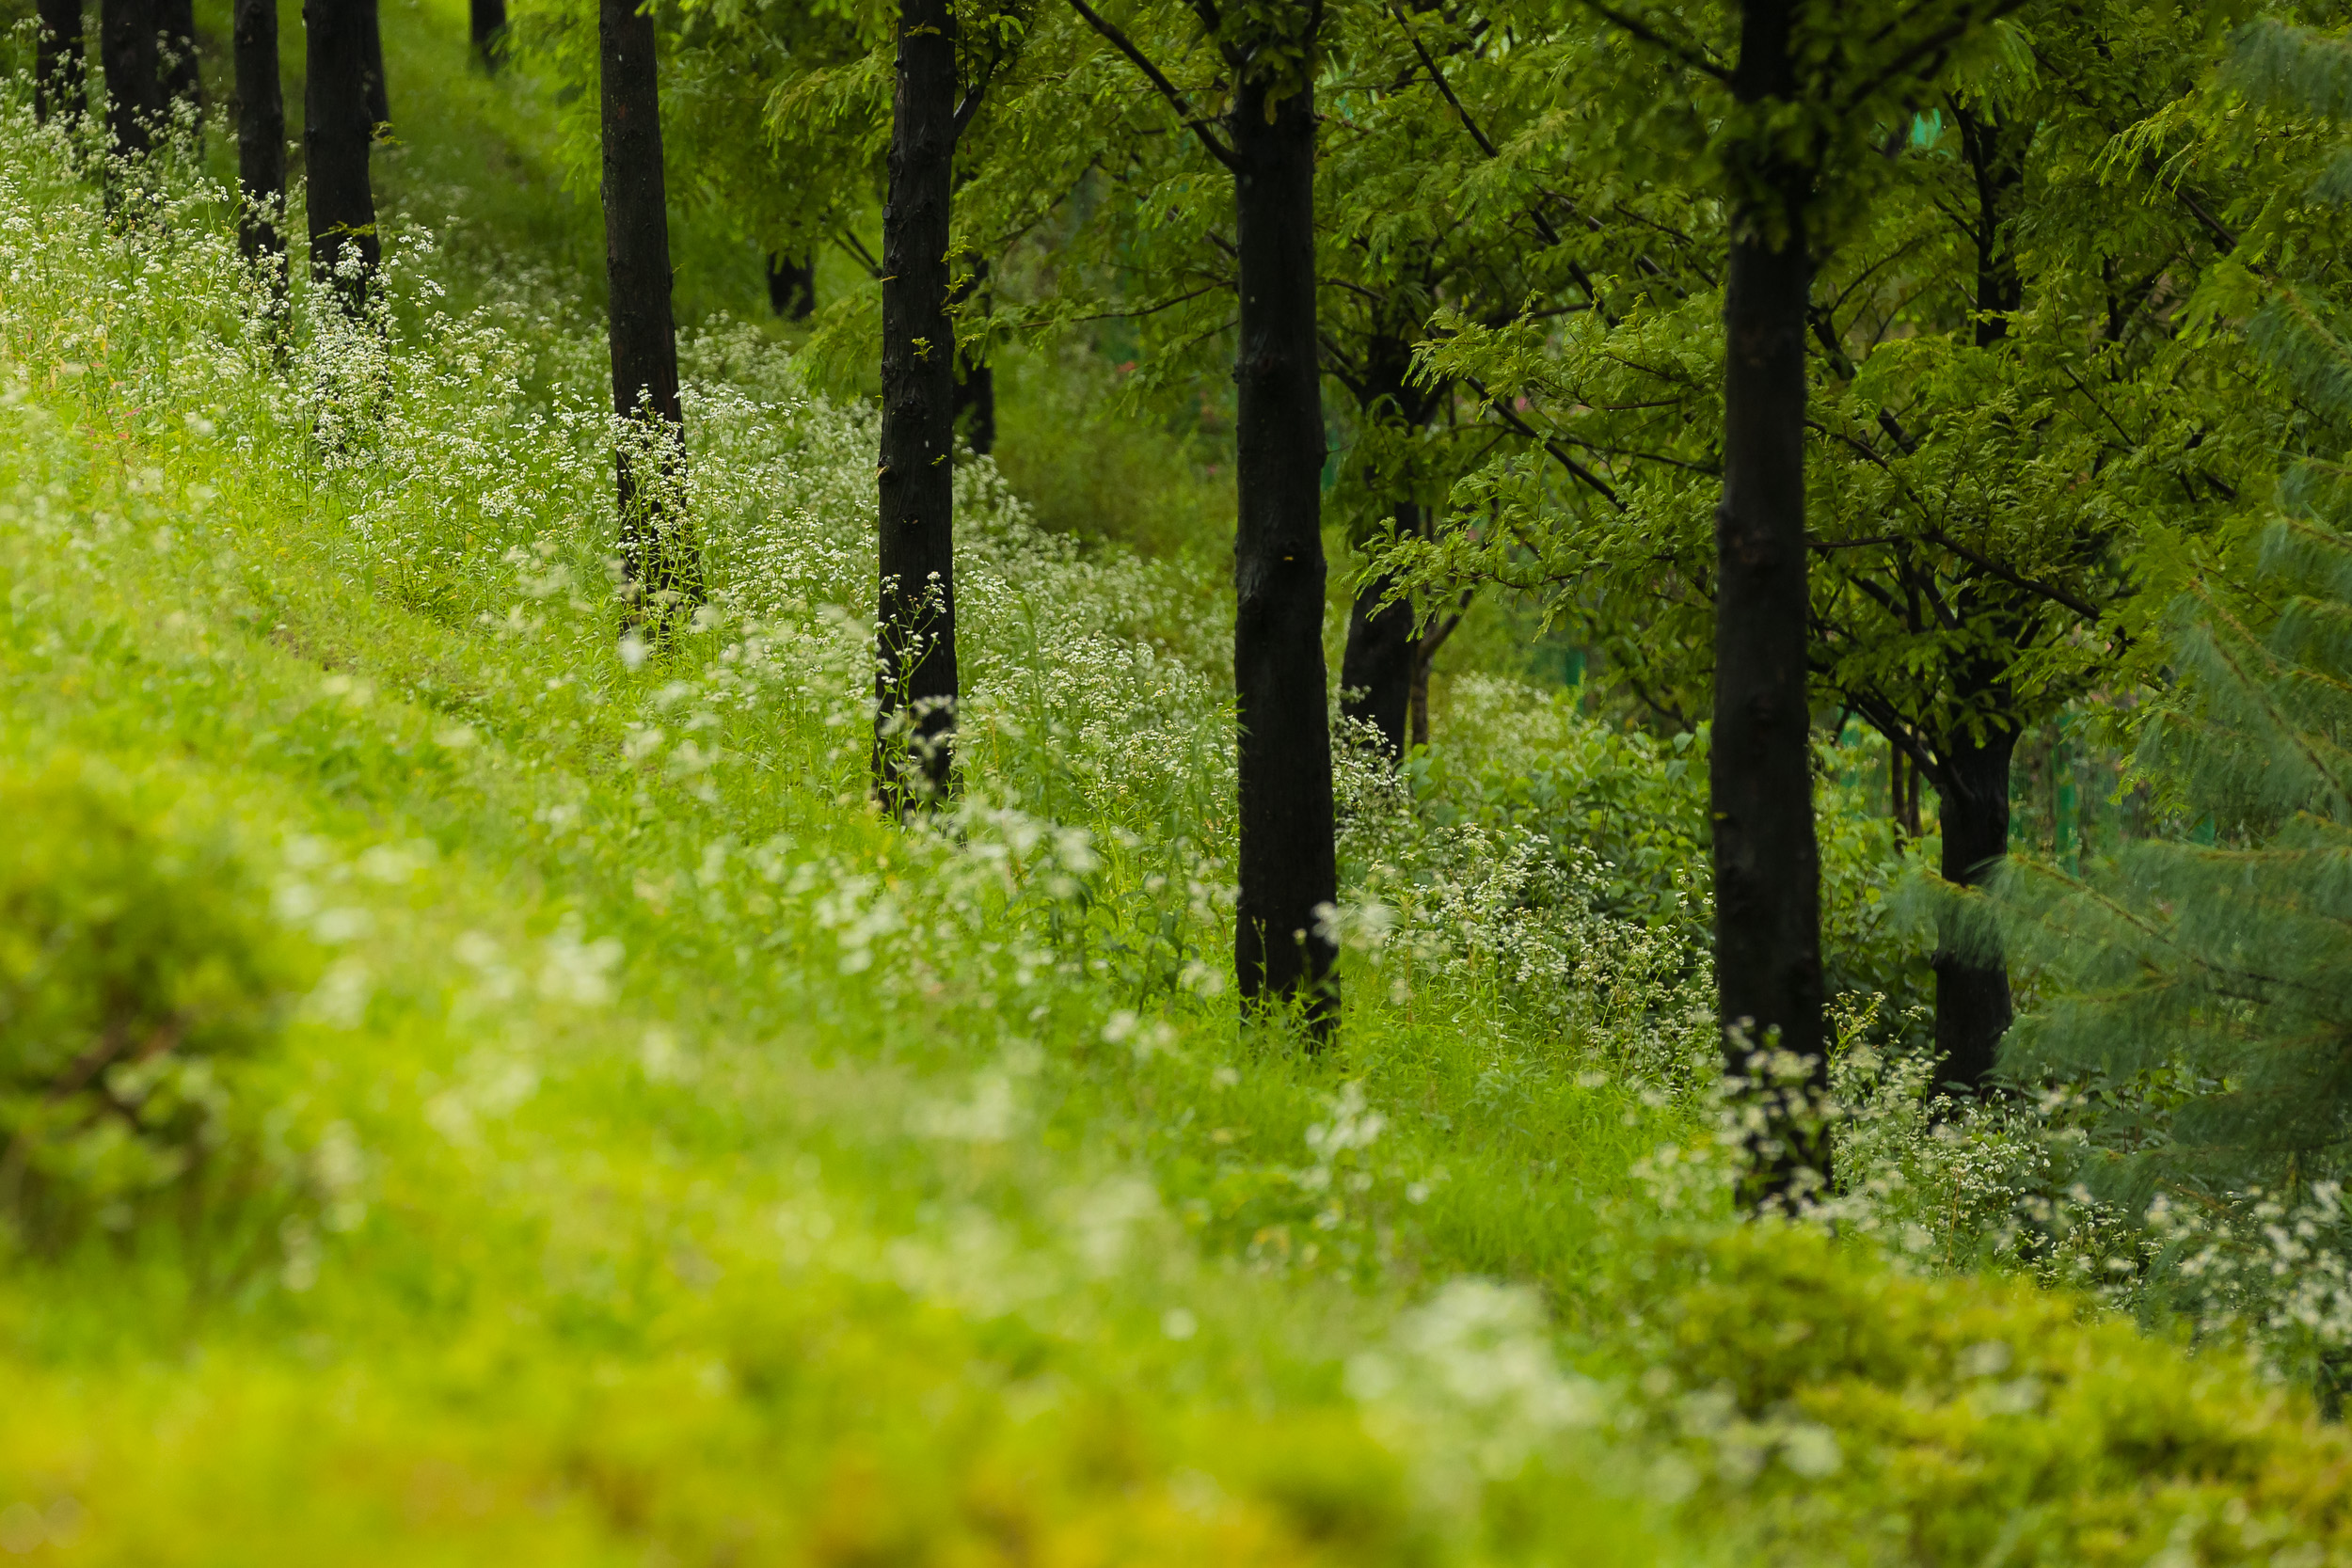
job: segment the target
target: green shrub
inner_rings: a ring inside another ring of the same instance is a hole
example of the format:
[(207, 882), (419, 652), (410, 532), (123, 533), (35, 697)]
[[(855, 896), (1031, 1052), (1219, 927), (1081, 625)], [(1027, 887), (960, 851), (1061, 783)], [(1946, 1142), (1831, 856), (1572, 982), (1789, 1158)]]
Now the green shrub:
[(0, 818), (14, 843), (0, 866), (0, 1216), (27, 1243), (57, 1245), (90, 1225), (121, 1230), (132, 1224), (139, 1208), (189, 1178), (228, 1138), (230, 1064), (265, 1049), (278, 1029), (289, 967), (250, 881), (225, 833), (190, 828), (92, 764), (67, 753), (38, 771), (0, 774)]

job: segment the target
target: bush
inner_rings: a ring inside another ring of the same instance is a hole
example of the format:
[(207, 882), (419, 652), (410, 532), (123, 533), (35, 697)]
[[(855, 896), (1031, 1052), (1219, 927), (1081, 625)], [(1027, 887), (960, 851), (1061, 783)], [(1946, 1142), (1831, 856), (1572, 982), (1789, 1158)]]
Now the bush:
[(120, 1230), (219, 1150), (228, 1137), (231, 1064), (265, 1050), (278, 1031), (289, 965), (226, 834), (189, 828), (136, 791), (70, 753), (36, 772), (0, 774), (0, 816), (14, 842), (0, 869), (0, 1219), (32, 1245), (61, 1245), (90, 1226)]

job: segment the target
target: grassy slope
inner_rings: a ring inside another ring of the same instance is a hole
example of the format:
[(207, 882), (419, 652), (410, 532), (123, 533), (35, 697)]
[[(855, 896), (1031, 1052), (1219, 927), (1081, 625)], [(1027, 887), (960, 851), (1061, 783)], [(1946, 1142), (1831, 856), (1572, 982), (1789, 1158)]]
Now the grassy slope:
[[(1568, 1064), (1469, 995), (1389, 1006), (1362, 983), (1347, 1049), (1321, 1062), (1236, 1036), (1223, 1005), (1159, 998), (1131, 1035), (1117, 984), (1067, 962), (1023, 986), (967, 931), (891, 942), (856, 968), (824, 893), (782, 872), (865, 877), (919, 908), (947, 863), (842, 801), (834, 736), (785, 714), (777, 771), (699, 796), (628, 760), (629, 720), (668, 675), (508, 636), (383, 588), (355, 560), (356, 503), (294, 424), (212, 429), (200, 388), (125, 404), (113, 388), (157, 385), (135, 288), (47, 297), (6, 352), (0, 525), (11, 609), (0, 652), (0, 743), (17, 774), (85, 775), (175, 832), (232, 832), (315, 980), (279, 1054), (240, 1077), (269, 1180), (189, 1220), (139, 1226), (0, 1275), (0, 1533), (56, 1538), (87, 1560), (1058, 1561), (1710, 1560), (1763, 1540), (1781, 1558), (2135, 1561), (2176, 1537), (2217, 1560), (2340, 1530), (2342, 1447), (2220, 1361), (2202, 1368), (2014, 1290), (1913, 1283), (1798, 1236), (1709, 1240), (1708, 1224), (1659, 1223), (1632, 1161), (1691, 1122)], [(1350, 1082), (1391, 1117), (1379, 1141), (1321, 1162), (1336, 1197), (1299, 1179)], [(410, 95), (453, 156), (490, 87), (420, 74)], [(1539, 1283), (1551, 1323), (1525, 1296), (1429, 1289), (1464, 1271)], [(453, 35), (453, 17), (421, 10), (393, 32), (396, 62)], [(95, 222), (89, 195), (51, 185), (37, 207), (53, 225)], [(786, 835), (787, 865), (740, 853)], [(1611, 1387), (1549, 1369), (1555, 1350)]]

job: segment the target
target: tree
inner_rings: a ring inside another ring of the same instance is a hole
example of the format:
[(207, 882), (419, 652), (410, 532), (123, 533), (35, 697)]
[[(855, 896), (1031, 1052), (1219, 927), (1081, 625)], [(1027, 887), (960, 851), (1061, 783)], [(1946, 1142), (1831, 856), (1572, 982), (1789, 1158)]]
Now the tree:
[(1323, 18), (1322, 0), (1286, 0), (1223, 12), (1205, 3), (1197, 8), (1199, 26), (1226, 70), (1222, 135), (1121, 30), (1081, 0), (1070, 0), (1075, 12), (1138, 68), (1234, 182), (1234, 277), (1239, 297), (1236, 428), (1235, 664), (1240, 818), (1235, 967), (1245, 1008), (1297, 1001), (1314, 1040), (1330, 1039), (1340, 1018), (1335, 950), (1321, 915), (1338, 895), (1327, 681), (1321, 628), (1327, 571), (1321, 540), (1321, 476), (1326, 457), (1316, 325), (1314, 83)]
[(239, 245), (248, 261), (282, 257), (285, 242), (279, 228), (286, 193), (286, 141), (278, 45), (278, 10), (274, 0), (235, 0), (232, 23), (235, 121), (242, 201), (239, 222)]
[(56, 118), (74, 119), (87, 110), (87, 91), (82, 0), (40, 0), (37, 15), (35, 104), (38, 120), (45, 123)]
[(959, 694), (953, 591), (952, 450), (956, 388), (949, 251), (955, 144), (968, 113), (959, 110), (955, 21), (949, 0), (900, 0), (883, 233), (882, 319), (876, 773), (881, 799), (897, 816), (949, 788), (955, 705)]
[[(1821, 1064), (1808, 1076), (1827, 1082), (1820, 933), (1820, 871), (1812, 803), (1805, 509), (1805, 346), (1813, 261), (1808, 225), (1820, 170), (1805, 158), (1790, 156), (1773, 117), (1802, 103), (1795, 0), (1745, 0), (1741, 7), (1738, 62), (1728, 80), (1740, 125), (1726, 141), (1730, 232), (1725, 283), (1722, 496), (1716, 514), (1714, 708), (1709, 769), (1718, 1010), (1733, 1074), (1746, 1072), (1745, 1052), (1765, 1045)], [(1800, 1162), (1825, 1169), (1826, 1150), (1791, 1147), (1767, 1153), (1771, 1181), (1786, 1185)]]
[[(985, 341), (972, 341), (960, 332), (955, 369), (956, 387), (952, 420), (961, 426), (966, 445), (977, 454), (986, 455), (993, 451), (995, 437), (996, 411), (993, 371)], [(950, 308), (958, 315), (987, 315), (990, 267), (985, 256), (970, 258), (968, 273), (952, 287)]]
[(617, 439), (615, 459), (621, 551), (630, 623), (661, 627), (676, 610), (700, 601), (701, 584), (678, 496), (684, 425), (679, 399), (656, 40), (652, 15), (635, 0), (599, 0), (598, 23), (602, 165), (601, 196), (605, 220), (610, 354)]
[[(1986, 8), (1917, 13), (1907, 48), (1942, 38), (1867, 102), (1851, 96), (1891, 64), (1875, 42), (1821, 80), (1859, 107), (1808, 134), (1828, 150), (1809, 219), (1820, 235), (1804, 322), (1810, 702), (1817, 715), (1860, 714), (1940, 796), (1944, 879), (1958, 889), (1984, 885), (2007, 845), (2010, 752), (2019, 735), (2090, 691), (2130, 688), (2162, 653), (2146, 627), (2189, 560), (2241, 527), (2247, 479), (2277, 417), (2196, 294), (2264, 246), (2238, 245), (2278, 186), (2197, 143), (2182, 113), (2208, 59), (2203, 15), (2053, 4), (1988, 29)], [(1539, 594), (1665, 722), (1687, 726), (1712, 703), (1719, 572), (1712, 519), (1729, 452), (1716, 415), (1721, 238), (1671, 157), (1719, 156), (1707, 131), (1642, 107), (1662, 92), (1605, 54), (1577, 58), (1572, 28), (1513, 40), (1522, 70), (1607, 107), (1500, 140), (1499, 161), (1539, 182), (1564, 244), (1530, 261), (1566, 298), (1501, 326), (1446, 309), (1425, 350), (1424, 372), (1456, 376), (1515, 445), (1456, 493), (1455, 511), (1487, 513), (1494, 526), (1387, 552), (1409, 580), (1488, 579)], [(1936, 942), (1936, 1030), (1949, 1080), (1982, 1083), (2009, 1010), (2006, 963), (1954, 928)], [(1689, 38), (1643, 52), (1704, 83)], [(1463, 90), (1500, 91), (1511, 115), (1510, 80), (1471, 77)], [(1826, 47), (1843, 35), (1799, 12), (1804, 33)], [(2246, 190), (2243, 216), (2216, 184)]]
[(101, 50), (103, 73), (108, 103), (107, 123), (113, 150), (119, 155), (130, 156), (150, 151), (164, 108), (158, 73), (156, 16), (153, 0), (101, 0)]
[(2242, 243), (2277, 260), (2283, 276), (2228, 284), (2228, 304), (2271, 377), (2258, 391), (2299, 411), (2282, 443), (2293, 465), (2277, 489), (2254, 571), (2223, 555), (2207, 560), (2168, 609), (2160, 627), (2172, 676), (2142, 731), (2135, 768), (2167, 809), (2171, 828), (2078, 877), (2032, 860), (2010, 867), (1995, 888), (2012, 939), (2044, 964), (2049, 999), (2021, 1019), (2000, 1051), (2006, 1072), (2090, 1088), (2077, 1175), (2138, 1208), (2159, 1188), (2216, 1211), (2265, 1191), (2296, 1202), (2316, 1182), (2342, 1180), (2352, 1158), (2352, 975), (2344, 933), (2352, 927), (2352, 356), (2343, 326), (2349, 277), (2339, 261), (2348, 214), (2334, 171), (2343, 122), (2352, 119), (2352, 46), (2267, 20), (2240, 33), (2228, 90), (2204, 106), (2217, 135), (2199, 150), (2209, 158), (2225, 151), (2257, 121), (2266, 200)]
[(346, 312), (355, 320), (365, 315), (370, 281), (381, 257), (370, 173), (372, 133), (367, 79), (376, 25), (376, 0), (304, 0), (306, 63), (304, 134), (312, 276), (335, 289)]

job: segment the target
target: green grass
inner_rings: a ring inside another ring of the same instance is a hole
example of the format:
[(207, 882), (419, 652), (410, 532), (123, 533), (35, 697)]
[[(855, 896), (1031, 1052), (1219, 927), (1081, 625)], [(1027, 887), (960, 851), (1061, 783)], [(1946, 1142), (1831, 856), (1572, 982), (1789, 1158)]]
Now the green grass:
[[(864, 429), (746, 343), (704, 345), (695, 458), (726, 615), (640, 660), (622, 656), (603, 582), (605, 468), (584, 312), (522, 261), (578, 254), (580, 215), (542, 182), (509, 210), (485, 173), (472, 239), (418, 265), (490, 324), (440, 322), (411, 284), (392, 340), (277, 352), (238, 312), (235, 277), (203, 198), (110, 239), (97, 194), (11, 110), (0, 129), (0, 791), (22, 835), (119, 821), (167, 868), (230, 856), (214, 895), (275, 944), (269, 1039), (220, 1057), (190, 1133), (61, 1132), (40, 1213), (0, 1257), (0, 1546), (89, 1561), (1502, 1562), (1931, 1561), (2265, 1560), (2283, 1542), (2344, 1550), (2346, 1445), (2225, 1353), (2196, 1359), (2023, 1286), (1921, 1279), (1803, 1231), (1733, 1227), (1704, 1161), (1708, 1106), (1645, 1085), (1637, 1052), (1675, 1020), (1553, 1017), (1480, 961), (1436, 948), (1351, 953), (1346, 1037), (1317, 1057), (1279, 1029), (1247, 1032), (1197, 977), (1221, 964), (1224, 794), (1215, 573), (1060, 548), (976, 500), (970, 535), (971, 800), (947, 832), (903, 833), (863, 805), (857, 627), (821, 606), (858, 600)], [(415, 71), (402, 95), (447, 155), (497, 137), (528, 167), (552, 126), (527, 87)], [(30, 885), (104, 930), (114, 884), (68, 858)], [(394, 61), (451, 53), (455, 12), (392, 8)], [(173, 927), (199, 955), (232, 926), (196, 913)], [(9, 1128), (45, 1091), (8, 1082)]]

